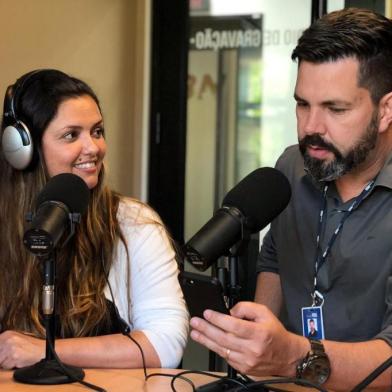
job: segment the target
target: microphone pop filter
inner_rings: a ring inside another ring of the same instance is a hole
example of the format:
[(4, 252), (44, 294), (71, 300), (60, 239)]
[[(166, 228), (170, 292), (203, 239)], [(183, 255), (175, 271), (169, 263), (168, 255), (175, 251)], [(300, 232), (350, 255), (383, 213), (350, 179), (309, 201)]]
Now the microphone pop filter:
[(291, 189), (287, 178), (278, 170), (271, 168), (259, 168), (248, 175), (235, 186), (225, 197), (222, 204), (222, 208), (218, 209), (213, 216), (184, 246), (186, 257), (195, 267), (203, 271), (209, 267), (217, 258), (226, 254), (230, 248), (243, 238), (244, 232), (254, 233), (261, 230), (266, 226), (286, 208), (291, 196)]
[(253, 233), (261, 230), (275, 218), (279, 213), (285, 209), (291, 197), (291, 189), (288, 179), (279, 170), (268, 167), (264, 167), (255, 170), (249, 174), (236, 185), (232, 190), (228, 192), (223, 201), (222, 206), (235, 207), (240, 210), (245, 217), (249, 218), (248, 227)]
[(72, 213), (78, 213), (83, 214), (87, 209), (89, 201), (90, 191), (83, 179), (74, 174), (68, 173), (62, 173), (51, 178), (37, 197), (37, 206), (39, 206), (43, 203), (49, 201), (56, 201), (65, 204)]

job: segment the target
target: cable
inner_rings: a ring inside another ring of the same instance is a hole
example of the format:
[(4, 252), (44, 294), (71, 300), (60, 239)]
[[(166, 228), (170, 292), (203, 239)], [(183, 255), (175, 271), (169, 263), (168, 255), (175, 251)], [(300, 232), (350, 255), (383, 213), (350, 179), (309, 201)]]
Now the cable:
[(72, 380), (81, 384), (89, 388), (98, 392), (106, 392), (106, 390), (94, 384), (85, 381), (74, 376), (69, 372), (60, 359), (55, 351), (51, 341), (51, 339), (48, 339), (49, 348), (51, 352), (57, 363), (65, 375)]
[[(174, 386), (175, 381), (179, 378), (189, 382), (191, 382), (191, 380), (185, 377), (182, 377), (186, 374), (198, 374), (205, 375), (222, 380), (226, 380), (230, 382), (238, 384), (240, 388), (248, 389), (248, 386), (240, 381), (235, 379), (231, 379), (226, 376), (221, 376), (216, 374), (203, 371), (191, 370), (187, 370), (181, 372), (176, 375), (170, 375), (173, 377), (171, 383), (171, 385), (172, 391), (176, 392), (176, 390)], [(194, 384), (192, 382), (193, 391), (196, 391)]]
[[(130, 339), (138, 348), (141, 354), (144, 377), (145, 381), (152, 377), (162, 376), (163, 377), (170, 377), (174, 379), (179, 378), (189, 383), (193, 391), (197, 390), (196, 389), (194, 383), (189, 379), (181, 375), (182, 373), (176, 375), (165, 373), (154, 373), (148, 374), (147, 369), (144, 352), (140, 344), (130, 335), (131, 329), (127, 322), (120, 316), (118, 309), (116, 305), (112, 288), (110, 284), (108, 274), (105, 268), (103, 250), (101, 256), (101, 264), (104, 274), (106, 282), (108, 286), (112, 301), (117, 320), (120, 325), (121, 330), (123, 335)], [(176, 391), (173, 385), (173, 379), (171, 385), (173, 391)]]
[(363, 380), (356, 386), (352, 390), (351, 392), (359, 392), (361, 391), (373, 381), (383, 372), (389, 367), (392, 366), (392, 356), (385, 361), (375, 369)]
[(216, 378), (233, 382), (240, 384), (240, 386), (231, 388), (230, 390), (226, 390), (227, 392), (232, 391), (232, 392), (249, 391), (256, 391), (258, 390), (255, 388), (267, 386), (275, 384), (296, 384), (302, 386), (311, 387), (321, 392), (329, 392), (320, 385), (307, 380), (295, 378), (287, 378), (271, 379), (260, 381), (255, 381), (251, 384), (242, 384), (240, 381), (228, 378), (225, 376), (221, 376), (211, 373), (200, 371), (189, 370), (179, 373), (173, 377), (171, 384), (173, 392), (174, 390), (173, 386), (175, 379), (181, 377), (186, 374), (198, 374), (205, 375)]
[[(327, 390), (320, 386), (320, 385), (304, 379), (292, 378), (280, 378), (278, 379), (272, 379), (254, 382), (253, 384), (249, 385), (248, 386), (251, 391), (256, 387), (263, 386), (267, 386), (275, 384), (294, 384), (302, 386), (311, 387), (321, 392), (328, 392)], [(241, 391), (241, 389), (236, 389), (238, 390), (234, 390), (237, 392)]]
[[(165, 377), (169, 377), (173, 379), (176, 378), (182, 379), (190, 385), (193, 391), (197, 390), (193, 382), (188, 378), (184, 377), (180, 374), (175, 375), (166, 373), (150, 373), (145, 380), (147, 381), (149, 378), (159, 376)], [(173, 391), (176, 391), (172, 385), (173, 381), (172, 379), (171, 384), (171, 386)]]
[(130, 335), (131, 329), (127, 322), (120, 316), (118, 309), (116, 305), (112, 288), (109, 281), (109, 277), (107, 272), (105, 268), (103, 249), (101, 255), (101, 264), (105, 279), (108, 286), (117, 320), (120, 325), (121, 333), (132, 341), (138, 348), (140, 352), (142, 360), (142, 363), (145, 380), (148, 378), (145, 358), (143, 350), (140, 344)]
[[(113, 305), (117, 320), (120, 325), (121, 333), (132, 341), (138, 348), (141, 354), (144, 377), (145, 381), (152, 377), (158, 376), (169, 377), (175, 377), (176, 375), (165, 373), (154, 373), (148, 374), (147, 369), (145, 357), (143, 350), (139, 342), (130, 335), (131, 329), (127, 322), (120, 316), (118, 309), (116, 305), (113, 292), (109, 280), (108, 274), (105, 268), (104, 262), (103, 252), (101, 255), (101, 263), (104, 274), (109, 290), (112, 300)], [(189, 383), (195, 392), (195, 386), (191, 380), (184, 377), (179, 376), (178, 378), (180, 378)]]
[(141, 354), (142, 360), (143, 369), (145, 380), (149, 377), (148, 376), (147, 371), (145, 358), (144, 353), (141, 346), (132, 336), (127, 333), (125, 333), (123, 332), (122, 334), (127, 337), (133, 342), (135, 343), (135, 344), (138, 348)]

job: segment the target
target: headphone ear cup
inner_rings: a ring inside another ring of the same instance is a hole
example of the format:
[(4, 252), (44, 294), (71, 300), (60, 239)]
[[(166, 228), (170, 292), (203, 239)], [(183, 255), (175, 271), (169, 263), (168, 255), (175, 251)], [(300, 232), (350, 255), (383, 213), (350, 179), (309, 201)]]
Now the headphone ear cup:
[(33, 156), (33, 143), (30, 132), (26, 125), (20, 121), (8, 126), (3, 130), (1, 144), (6, 161), (15, 169), (22, 170), (28, 167), (32, 160)]

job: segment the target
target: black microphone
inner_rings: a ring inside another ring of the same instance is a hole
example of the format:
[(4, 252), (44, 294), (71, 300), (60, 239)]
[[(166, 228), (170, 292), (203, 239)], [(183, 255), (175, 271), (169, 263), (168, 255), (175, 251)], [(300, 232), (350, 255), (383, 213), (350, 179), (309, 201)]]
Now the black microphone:
[(192, 265), (203, 272), (220, 257), (226, 254), (227, 251), (241, 239), (245, 230), (251, 233), (260, 231), (282, 212), (289, 202), (291, 195), (290, 185), (286, 177), (277, 169), (267, 167), (257, 169), (240, 181), (225, 197), (222, 204), (222, 208), (218, 209), (213, 216), (184, 246), (185, 256)]
[(70, 226), (73, 234), (73, 222), (79, 221), (81, 216), (87, 209), (90, 192), (85, 182), (79, 176), (69, 173), (62, 173), (51, 178), (37, 197), (35, 214), (32, 215), (30, 228), (24, 234), (23, 241), (28, 250), (37, 255), (46, 255), (53, 251), (66, 229)]

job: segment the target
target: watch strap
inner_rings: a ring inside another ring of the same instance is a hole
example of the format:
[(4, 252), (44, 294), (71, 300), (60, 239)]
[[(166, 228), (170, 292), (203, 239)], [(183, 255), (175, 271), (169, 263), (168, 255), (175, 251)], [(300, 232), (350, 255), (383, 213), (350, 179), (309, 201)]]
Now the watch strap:
[(324, 348), (324, 347), (321, 341), (316, 339), (309, 339), (311, 347), (311, 349), (309, 353), (313, 353), (315, 355), (326, 355)]
[[(297, 366), (296, 371), (296, 377), (302, 379), (308, 379), (311, 381), (317, 382), (320, 384), (324, 383), (329, 377), (330, 369), (330, 365), (328, 357), (325, 352), (323, 344), (320, 340), (314, 339), (309, 339), (310, 345), (311, 346), (310, 350), (305, 357), (300, 362)], [(321, 373), (314, 380), (314, 377), (309, 377), (310, 373), (314, 375), (314, 371), (318, 371), (315, 369), (311, 369), (315, 361), (319, 361), (322, 360), (324, 365), (324, 368)]]

